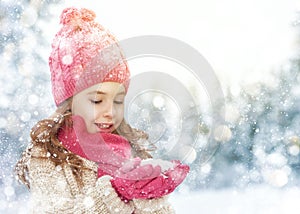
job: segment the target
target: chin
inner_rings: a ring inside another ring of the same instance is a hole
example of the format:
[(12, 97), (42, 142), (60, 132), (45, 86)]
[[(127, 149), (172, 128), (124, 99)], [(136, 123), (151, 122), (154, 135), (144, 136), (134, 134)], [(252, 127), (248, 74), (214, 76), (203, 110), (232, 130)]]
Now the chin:
[(100, 131), (98, 129), (93, 127), (94, 128), (89, 128), (87, 129), (88, 133), (93, 134), (97, 133)]

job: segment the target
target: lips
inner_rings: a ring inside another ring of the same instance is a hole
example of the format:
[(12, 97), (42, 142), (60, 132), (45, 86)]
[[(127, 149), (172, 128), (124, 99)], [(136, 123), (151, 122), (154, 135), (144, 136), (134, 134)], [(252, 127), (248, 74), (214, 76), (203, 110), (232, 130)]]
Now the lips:
[(114, 128), (113, 123), (96, 123), (94, 124), (98, 127), (100, 132), (112, 132)]

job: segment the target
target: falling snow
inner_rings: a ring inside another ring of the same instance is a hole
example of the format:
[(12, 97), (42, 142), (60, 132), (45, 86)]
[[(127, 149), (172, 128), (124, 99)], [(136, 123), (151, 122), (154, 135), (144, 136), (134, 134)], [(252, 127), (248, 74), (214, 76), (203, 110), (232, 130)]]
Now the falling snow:
[[(258, 82), (252, 85), (239, 86), (240, 90), (236, 90), (232, 87), (227, 89), (226, 98), (226, 109), (225, 124), (217, 128), (212, 132), (210, 125), (205, 119), (211, 115), (193, 114), (192, 110), (181, 116), (179, 107), (171, 104), (172, 99), (165, 95), (154, 93), (148, 97), (148, 101), (140, 100), (132, 105), (132, 114), (128, 116), (131, 123), (136, 127), (147, 131), (150, 135), (150, 140), (155, 141), (158, 148), (157, 156), (173, 151), (171, 158), (177, 157), (190, 165), (191, 171), (187, 178), (171, 197), (171, 201), (178, 213), (252, 213), (295, 213), (298, 203), (295, 199), (300, 197), (300, 174), (299, 170), (300, 166), (300, 91), (299, 87), (300, 81), (299, 71), (300, 59), (296, 57), (290, 61), (289, 65), (283, 66), (279, 74), (272, 77), (276, 86)], [(31, 127), (39, 120), (54, 112), (54, 102), (51, 94), (50, 79), (47, 63), (51, 39), (47, 27), (49, 22), (55, 19), (58, 15), (59, 1), (25, 1), (21, 2), (10, 0), (0, 1), (0, 56), (1, 60), (0, 85), (0, 194), (0, 213), (28, 213), (28, 190), (23, 186), (18, 184), (13, 173), (14, 165), (30, 140), (29, 135)], [(211, 159), (203, 159), (200, 154), (204, 150), (210, 133), (218, 144), (218, 148)], [(176, 139), (184, 132), (184, 143), (174, 150)], [(85, 198), (83, 204), (89, 208), (95, 203), (91, 198)], [(63, 59), (63, 63), (67, 65), (72, 64), (72, 56), (66, 55)], [(153, 163), (168, 168), (172, 167), (169, 163), (161, 160)], [(56, 170), (62, 170), (59, 165)]]

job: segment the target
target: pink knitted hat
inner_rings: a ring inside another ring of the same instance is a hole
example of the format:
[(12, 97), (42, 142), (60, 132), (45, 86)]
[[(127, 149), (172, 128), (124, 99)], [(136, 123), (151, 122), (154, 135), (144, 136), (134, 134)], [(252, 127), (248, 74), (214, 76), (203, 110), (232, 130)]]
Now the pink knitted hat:
[(62, 13), (60, 19), (62, 27), (55, 37), (52, 44), (52, 51), (49, 59), (50, 73), (51, 71), (52, 91), (57, 106), (67, 99), (79, 92), (95, 84), (103, 82), (116, 82), (124, 84), (126, 91), (127, 91), (129, 84), (130, 73), (128, 68), (128, 64), (116, 39), (111, 33), (94, 20), (96, 16), (93, 11), (87, 9), (65, 8)]

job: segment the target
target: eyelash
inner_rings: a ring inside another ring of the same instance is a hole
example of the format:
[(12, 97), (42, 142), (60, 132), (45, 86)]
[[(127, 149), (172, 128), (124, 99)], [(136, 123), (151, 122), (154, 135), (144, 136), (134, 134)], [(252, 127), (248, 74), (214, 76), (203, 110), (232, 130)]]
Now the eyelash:
[(123, 101), (114, 101), (115, 104), (123, 104)]
[(91, 103), (95, 104), (99, 104), (103, 101), (101, 100), (91, 100)]
[[(94, 104), (98, 104), (102, 103), (102, 100), (92, 100), (90, 101)], [(114, 101), (114, 103), (120, 105), (118, 104), (123, 104), (123, 101)]]

